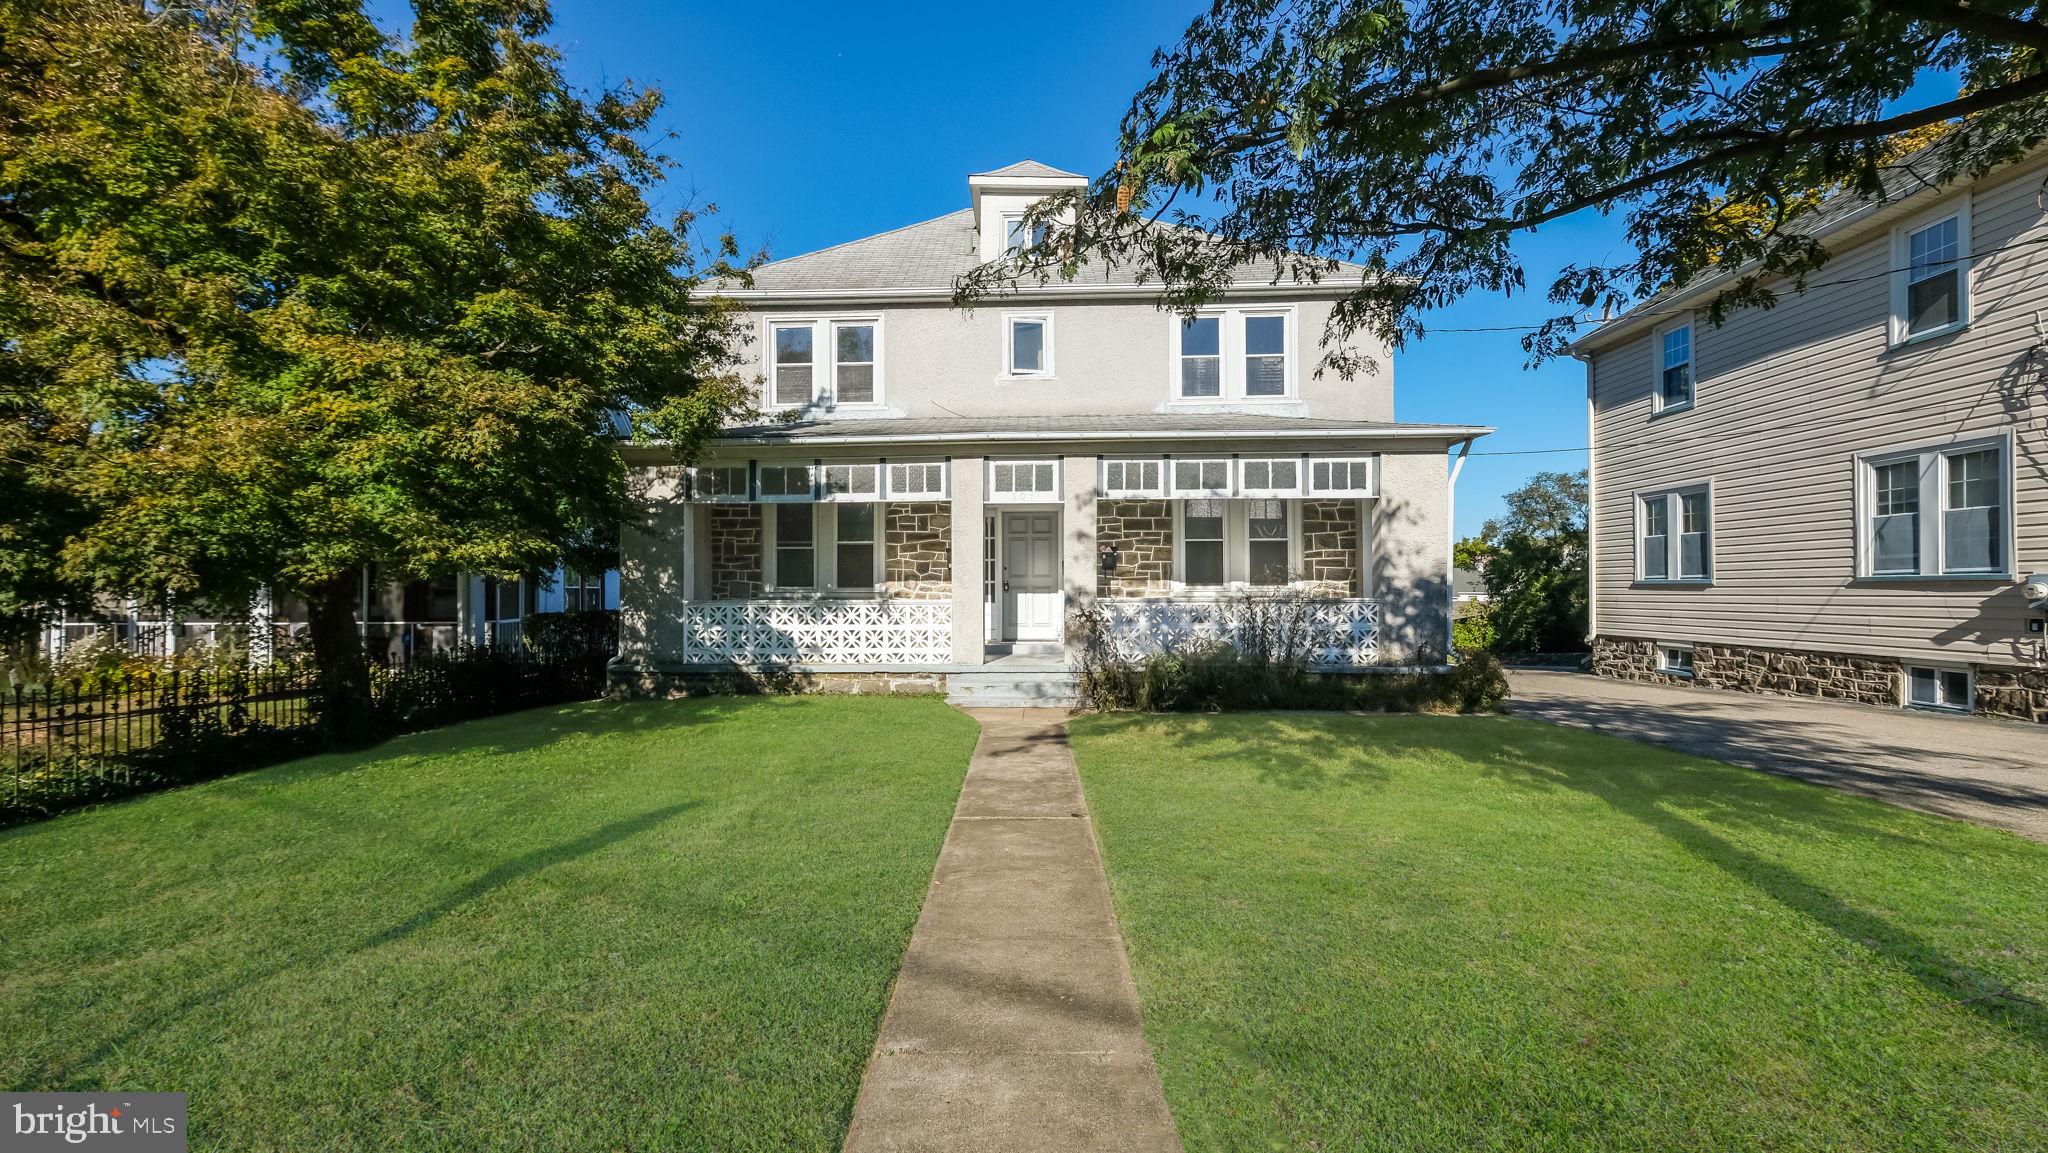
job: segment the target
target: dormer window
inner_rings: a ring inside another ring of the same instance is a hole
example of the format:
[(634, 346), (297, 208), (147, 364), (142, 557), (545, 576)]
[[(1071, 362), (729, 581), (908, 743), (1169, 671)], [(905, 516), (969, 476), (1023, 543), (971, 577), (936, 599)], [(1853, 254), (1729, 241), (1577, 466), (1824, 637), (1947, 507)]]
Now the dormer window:
[(1042, 222), (1028, 225), (1024, 214), (1009, 214), (1004, 216), (1006, 239), (1006, 253), (1017, 254), (1028, 248), (1038, 247), (1045, 242), (1049, 234), (1049, 226)]
[(1004, 315), (1005, 339), (1005, 375), (1013, 377), (1050, 377), (1052, 373), (1052, 316), (1048, 313), (1016, 313)]

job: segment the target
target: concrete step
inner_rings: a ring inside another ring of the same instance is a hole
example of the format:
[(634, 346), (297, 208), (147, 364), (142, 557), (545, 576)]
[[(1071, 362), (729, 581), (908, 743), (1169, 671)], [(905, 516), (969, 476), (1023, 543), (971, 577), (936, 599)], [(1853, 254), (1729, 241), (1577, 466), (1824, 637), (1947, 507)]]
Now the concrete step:
[(1014, 669), (953, 673), (948, 676), (948, 702), (961, 706), (998, 708), (1023, 707), (1073, 708), (1079, 706), (1078, 676), (1070, 669), (1057, 667), (1038, 669)]

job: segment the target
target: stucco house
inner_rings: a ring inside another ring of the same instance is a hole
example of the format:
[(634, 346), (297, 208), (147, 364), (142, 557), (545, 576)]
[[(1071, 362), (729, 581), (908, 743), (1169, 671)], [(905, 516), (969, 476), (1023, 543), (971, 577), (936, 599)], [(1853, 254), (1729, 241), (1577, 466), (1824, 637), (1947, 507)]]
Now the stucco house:
[(1726, 280), (1716, 276), (1656, 298), (1587, 335), (1573, 349), (1587, 363), (1592, 455), (1592, 639), (1596, 672), (1613, 677), (1840, 698), (1869, 703), (2048, 720), (2048, 660), (2042, 603), (2026, 591), (2030, 576), (2048, 569), (2048, 151), (1968, 184), (1937, 188), (1904, 166), (1881, 201), (1840, 197), (1823, 205), (1809, 227), (1835, 254), (1802, 293), (1783, 291), (1775, 308), (1736, 312), (1717, 328), (1698, 310)]
[(1157, 288), (1095, 266), (1075, 282), (1030, 287), (966, 311), (950, 303), (956, 277), (1032, 241), (1019, 221), (1029, 204), (1085, 179), (1029, 161), (968, 177), (969, 207), (923, 222), (763, 266), (735, 297), (755, 335), (746, 374), (759, 379), (761, 409), (788, 417), (728, 429), (701, 459), (681, 465), (659, 444), (628, 447), (632, 494), (622, 541), (620, 691), (671, 691), (710, 671), (774, 669), (835, 687), (949, 689), (954, 697), (998, 704), (1067, 699), (1071, 610), (1093, 603), (1131, 652), (1217, 631), (1221, 599), (1291, 588), (1313, 598), (1314, 660), (1329, 670), (1441, 661), (1448, 648), (1451, 454), (1489, 429), (1396, 423), (1387, 350), (1367, 347), (1378, 371), (1353, 379), (1316, 371), (1331, 302), (1365, 270), (1351, 265), (1322, 286), (1286, 282), (1248, 268), (1227, 297), (1189, 319), (1157, 309)]

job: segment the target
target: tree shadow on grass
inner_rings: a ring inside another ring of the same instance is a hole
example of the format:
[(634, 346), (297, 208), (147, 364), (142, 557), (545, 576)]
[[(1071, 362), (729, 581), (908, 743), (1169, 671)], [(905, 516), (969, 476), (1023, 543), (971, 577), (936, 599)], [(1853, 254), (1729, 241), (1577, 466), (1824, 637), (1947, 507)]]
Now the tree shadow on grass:
[(1261, 783), (1296, 792), (1341, 788), (1384, 789), (1390, 780), (1389, 757), (1364, 744), (1339, 744), (1329, 739), (1328, 721), (1342, 714), (1276, 712), (1255, 714), (1125, 714), (1102, 717), (1092, 722), (1095, 730), (1111, 737), (1136, 732), (1209, 762), (1247, 765)]
[(40, 1082), (50, 1086), (66, 1085), (133, 1041), (152, 1035), (174, 1021), (220, 1005), (239, 994), (299, 968), (344, 954), (365, 952), (405, 939), (509, 884), (559, 864), (585, 857), (644, 833), (682, 813), (706, 804), (701, 800), (687, 800), (612, 821), (574, 839), (524, 853), (495, 866), (403, 920), (351, 944), (329, 945), (323, 941), (299, 938), (301, 944), (277, 962), (211, 986), (155, 1012), (105, 1040), (85, 1056), (49, 1069)]

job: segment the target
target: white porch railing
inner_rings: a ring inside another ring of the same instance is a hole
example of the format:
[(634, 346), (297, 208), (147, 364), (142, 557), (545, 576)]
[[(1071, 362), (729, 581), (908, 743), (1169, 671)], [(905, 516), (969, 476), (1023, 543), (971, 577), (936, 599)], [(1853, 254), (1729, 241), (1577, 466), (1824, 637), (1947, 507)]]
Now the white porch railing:
[[(1241, 610), (1235, 602), (1169, 602), (1104, 599), (1096, 602), (1108, 623), (1110, 639), (1120, 658), (1138, 661), (1155, 654), (1220, 643), (1233, 643), (1244, 624), (1233, 616)], [(1303, 605), (1309, 663), (1317, 667), (1363, 666), (1374, 663), (1378, 653), (1379, 601), (1367, 599), (1312, 600)]]
[(684, 609), (684, 650), (687, 663), (731, 663), (747, 667), (793, 664), (902, 665), (943, 664), (952, 660), (951, 603), (931, 601), (822, 600), (818, 601), (722, 601), (689, 603)]

